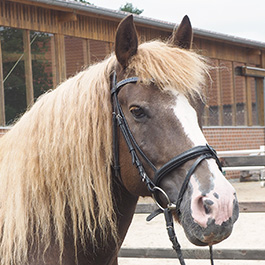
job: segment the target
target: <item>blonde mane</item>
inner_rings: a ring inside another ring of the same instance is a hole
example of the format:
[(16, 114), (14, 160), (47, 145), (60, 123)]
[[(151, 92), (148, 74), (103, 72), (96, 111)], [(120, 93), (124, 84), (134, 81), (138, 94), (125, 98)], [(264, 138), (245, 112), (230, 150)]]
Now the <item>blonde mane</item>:
[[(29, 111), (25, 113), (7, 134), (0, 139), (0, 258), (1, 264), (25, 264), (30, 246), (28, 242), (35, 244), (41, 244), (46, 249), (50, 246), (52, 232), (63, 253), (66, 225), (66, 211), (70, 214), (72, 229), (76, 245), (79, 239), (85, 247), (85, 240), (88, 236), (96, 248), (96, 229), (100, 229), (103, 240), (110, 235), (117, 240), (116, 217), (113, 206), (111, 170), (112, 158), (112, 145), (110, 83), (109, 78), (117, 63), (114, 53), (109, 58), (98, 64), (92, 66), (61, 84), (57, 89), (42, 96)], [(201, 93), (201, 89), (207, 69), (207, 65), (202, 57), (192, 52), (172, 47), (159, 41), (156, 41), (140, 45), (137, 53), (132, 59), (128, 67), (128, 75), (133, 71), (146, 85), (153, 79), (161, 89), (169, 85), (186, 94), (192, 95)]]

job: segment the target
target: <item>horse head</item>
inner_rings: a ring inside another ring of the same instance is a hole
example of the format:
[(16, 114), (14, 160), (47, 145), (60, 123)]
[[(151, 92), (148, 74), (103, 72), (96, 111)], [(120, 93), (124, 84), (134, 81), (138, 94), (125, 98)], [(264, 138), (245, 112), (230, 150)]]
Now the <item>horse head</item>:
[[(148, 189), (139, 176), (137, 169), (130, 162), (131, 156), (127, 149), (128, 142), (120, 135), (119, 140), (119, 159), (121, 174), (121, 181), (128, 192), (136, 196), (149, 196), (154, 193), (157, 202), (162, 209), (166, 208), (170, 204), (179, 206), (172, 211), (175, 218), (182, 225), (189, 240), (196, 245), (212, 245), (221, 241), (228, 237), (238, 216), (238, 204), (234, 188), (226, 179), (218, 167), (218, 160), (213, 150), (209, 147), (201, 129), (201, 120), (203, 101), (203, 93), (201, 88), (204, 79), (203, 75), (207, 73), (207, 67), (204, 59), (191, 51), (192, 37), (192, 29), (188, 16), (184, 18), (167, 43), (163, 45), (155, 42), (139, 45), (136, 30), (132, 16), (128, 16), (120, 24), (117, 30), (115, 46), (117, 82), (114, 82), (114, 91), (117, 95), (117, 102), (124, 119), (131, 138), (131, 148), (137, 145), (136, 152), (144, 169), (145, 173), (153, 184)], [(204, 151), (210, 155), (202, 158)], [(175, 161), (180, 159), (184, 160), (180, 163)], [(150, 44), (148, 53), (145, 49)], [(115, 84), (120, 84), (116, 90)]]

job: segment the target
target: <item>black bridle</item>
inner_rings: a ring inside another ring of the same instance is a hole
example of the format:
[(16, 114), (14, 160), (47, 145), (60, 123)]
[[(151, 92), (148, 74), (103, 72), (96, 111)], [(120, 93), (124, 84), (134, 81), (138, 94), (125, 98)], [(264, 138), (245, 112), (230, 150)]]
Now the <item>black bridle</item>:
[[(118, 127), (120, 128), (132, 158), (132, 162), (137, 168), (142, 181), (146, 184), (147, 188), (150, 192), (159, 208), (153, 213), (148, 216), (147, 220), (149, 221), (159, 214), (164, 213), (168, 234), (173, 246), (173, 248), (176, 252), (181, 265), (185, 265), (181, 250), (180, 244), (178, 242), (174, 229), (172, 211), (176, 211), (177, 215), (181, 216), (180, 206), (189, 183), (191, 175), (192, 175), (197, 167), (203, 160), (213, 158), (215, 159), (220, 170), (222, 171), (220, 162), (214, 149), (208, 145), (202, 146), (197, 146), (186, 151), (175, 157), (158, 169), (154, 165), (148, 158), (141, 149), (133, 136), (125, 117), (118, 99), (118, 93), (123, 86), (130, 83), (136, 83), (139, 81), (138, 77), (131, 77), (123, 80), (117, 83), (116, 71), (113, 75), (111, 94), (113, 110), (113, 152), (114, 156), (113, 167), (117, 178), (121, 179), (120, 173), (118, 139)], [(176, 202), (171, 202), (167, 194), (160, 186), (160, 182), (168, 173), (195, 158), (197, 158), (189, 170), (182, 185)], [(154, 176), (152, 180), (147, 174), (139, 157), (139, 154), (141, 156), (154, 172)], [(159, 198), (162, 193), (168, 203), (166, 208), (162, 207)], [(210, 245), (210, 252), (211, 264), (213, 264), (212, 248)]]

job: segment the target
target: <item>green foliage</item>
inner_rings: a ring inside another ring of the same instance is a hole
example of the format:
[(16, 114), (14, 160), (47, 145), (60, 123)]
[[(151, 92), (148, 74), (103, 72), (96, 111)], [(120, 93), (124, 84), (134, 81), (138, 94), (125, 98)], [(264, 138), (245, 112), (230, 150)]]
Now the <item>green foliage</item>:
[(89, 4), (91, 3), (85, 0), (75, 0), (76, 2), (87, 3), (85, 4)]
[(123, 11), (139, 15), (144, 11), (143, 9), (141, 10), (136, 7), (133, 7), (132, 3), (126, 3), (124, 6), (120, 7), (120, 10)]
[[(12, 69), (20, 56), (24, 53), (23, 42), (23, 30), (12, 28), (0, 28), (0, 37), (2, 40), (3, 66), (3, 74), (6, 79), (4, 83), (5, 93), (5, 100), (6, 120), (8, 124), (14, 121), (18, 115), (24, 113), (27, 108), (26, 97), (25, 72), (24, 62), (23, 58), (12, 71)], [(50, 65), (45, 56), (45, 55), (48, 50), (48, 46), (50, 38), (47, 33), (31, 32), (30, 35), (32, 43), (31, 47), (34, 95), (35, 99), (52, 87), (51, 72), (46, 70)], [(7, 79), (7, 75), (9, 75)]]

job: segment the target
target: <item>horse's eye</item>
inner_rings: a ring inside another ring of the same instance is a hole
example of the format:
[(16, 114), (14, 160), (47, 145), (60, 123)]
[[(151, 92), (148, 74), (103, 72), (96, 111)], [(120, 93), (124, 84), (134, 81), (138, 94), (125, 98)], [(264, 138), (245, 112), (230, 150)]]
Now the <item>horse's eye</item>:
[(131, 108), (130, 106), (130, 111), (134, 117), (140, 119), (138, 118), (143, 118), (145, 115), (144, 111), (141, 107), (137, 106), (132, 106)]

